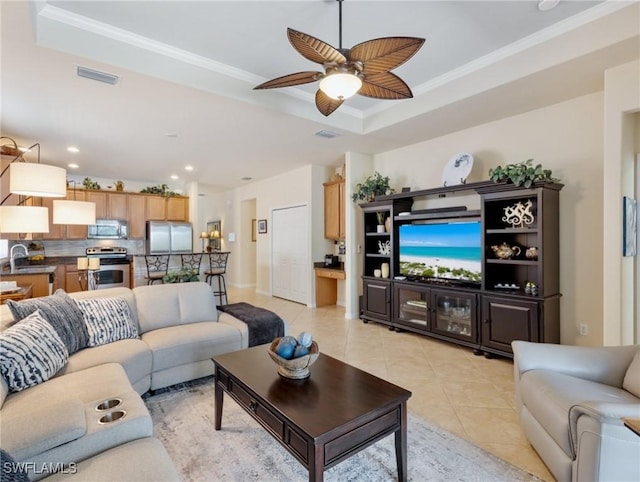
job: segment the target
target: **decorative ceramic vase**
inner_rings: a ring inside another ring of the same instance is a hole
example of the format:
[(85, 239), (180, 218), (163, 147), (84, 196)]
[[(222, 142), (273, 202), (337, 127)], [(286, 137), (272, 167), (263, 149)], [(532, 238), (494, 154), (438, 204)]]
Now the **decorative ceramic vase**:
[(389, 278), (389, 263), (382, 263), (381, 266), (381, 274), (382, 278)]
[(374, 272), (374, 277), (379, 277), (377, 278), (381, 277), (381, 270), (379, 269), (375, 269)]
[(537, 259), (538, 257), (538, 248), (536, 247), (528, 247), (525, 252), (525, 254), (526, 258), (531, 259)]
[(391, 222), (390, 217), (387, 217), (385, 221), (384, 227), (386, 232), (390, 232), (391, 228)]
[(384, 233), (385, 231), (385, 226), (383, 225), (377, 225), (377, 233)]

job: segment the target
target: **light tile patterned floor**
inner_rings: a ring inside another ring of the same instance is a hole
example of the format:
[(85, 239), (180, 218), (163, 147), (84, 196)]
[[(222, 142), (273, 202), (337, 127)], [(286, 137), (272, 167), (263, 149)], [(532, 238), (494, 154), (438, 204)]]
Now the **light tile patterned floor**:
[(473, 355), (472, 350), (407, 332), (397, 333), (380, 324), (344, 319), (344, 307), (334, 306), (311, 309), (299, 304), (276, 298), (256, 294), (254, 289), (229, 289), (229, 303), (243, 301), (274, 311), (288, 322), (294, 335), (302, 331), (310, 331), (318, 343), (321, 351), (410, 390), (412, 394), (408, 404), (409, 410), (511, 463), (545, 480), (554, 481), (553, 477), (528, 443), (520, 427), (515, 408), (513, 382), (513, 364), (511, 360), (498, 358), (490, 359)]

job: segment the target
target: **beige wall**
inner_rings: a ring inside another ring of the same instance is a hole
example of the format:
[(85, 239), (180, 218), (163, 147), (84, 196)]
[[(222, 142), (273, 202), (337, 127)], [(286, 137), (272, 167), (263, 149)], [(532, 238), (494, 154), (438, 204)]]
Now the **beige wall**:
[[(553, 172), (565, 185), (560, 194), (560, 239), (561, 249), (560, 270), (562, 298), (561, 303), (561, 342), (565, 344), (597, 345), (602, 343), (603, 240), (602, 186), (603, 168), (603, 93), (596, 93), (494, 122), (459, 131), (449, 135), (374, 156), (373, 169), (391, 177), (393, 187), (411, 186), (413, 190), (442, 186), (442, 171), (447, 161), (458, 152), (471, 152), (474, 156), (474, 167), (468, 181), (487, 180), (489, 168), (502, 164), (520, 162), (532, 158)], [(580, 337), (577, 330), (580, 323), (588, 324), (589, 336)], [(450, 201), (460, 205), (460, 199), (456, 198)], [(473, 203), (472, 198), (462, 204)]]
[(623, 196), (634, 196), (633, 179), (636, 138), (636, 114), (640, 109), (640, 62), (635, 61), (605, 71), (604, 150), (604, 193), (603, 197), (604, 217), (604, 246), (603, 246), (605, 273), (603, 292), (604, 306), (603, 320), (604, 318), (603, 343), (607, 345), (629, 344), (639, 340), (633, 322), (635, 297), (634, 290), (634, 258), (622, 256), (622, 222), (621, 205)]
[[(307, 165), (289, 172), (241, 187), (227, 193), (226, 215), (229, 220), (227, 233), (231, 232), (235, 233), (235, 242), (229, 242), (227, 246), (232, 253), (229, 261), (228, 280), (233, 285), (241, 285), (244, 279), (242, 273), (246, 271), (245, 263), (255, 264), (255, 278), (256, 292), (271, 295), (271, 262), (270, 239), (271, 213), (273, 209), (297, 205), (306, 205), (314, 222), (309, 222), (309, 251), (312, 261), (322, 261), (325, 253), (331, 252), (332, 246), (330, 241), (324, 239), (323, 214), (323, 188), (322, 183), (328, 180), (331, 169), (320, 166)], [(242, 259), (240, 247), (243, 239), (250, 236), (250, 231), (241, 229), (243, 220), (241, 202), (255, 199), (255, 219), (268, 219), (268, 234), (258, 234), (255, 250), (255, 263), (250, 259)], [(313, 305), (315, 301), (313, 269), (310, 262), (307, 279), (308, 305)]]

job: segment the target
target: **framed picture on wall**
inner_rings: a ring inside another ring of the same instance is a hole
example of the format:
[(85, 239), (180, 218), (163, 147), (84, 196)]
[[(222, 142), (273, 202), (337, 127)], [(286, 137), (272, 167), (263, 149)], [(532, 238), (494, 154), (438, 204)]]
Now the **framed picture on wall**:
[(623, 200), (623, 256), (636, 256), (637, 252), (637, 201), (624, 195)]
[(258, 220), (258, 233), (262, 234), (267, 233), (267, 220), (265, 219), (260, 219), (262, 220)]
[(251, 232), (251, 240), (252, 242), (256, 242), (257, 240), (257, 233), (256, 231), (257, 227), (256, 225), (257, 221), (256, 219), (252, 219)]

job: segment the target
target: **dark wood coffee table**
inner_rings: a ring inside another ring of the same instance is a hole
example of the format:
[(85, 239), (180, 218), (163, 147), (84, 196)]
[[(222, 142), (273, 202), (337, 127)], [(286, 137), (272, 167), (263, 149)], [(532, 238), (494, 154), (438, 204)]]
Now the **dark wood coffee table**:
[(213, 357), (215, 365), (215, 430), (221, 429), (224, 391), (256, 420), (299, 461), (309, 470), (309, 481), (322, 481), (324, 471), (394, 432), (398, 479), (405, 482), (407, 478), (407, 419), (406, 404), (411, 392), (322, 353), (310, 369), (311, 377), (305, 380), (289, 380), (278, 375), (276, 366), (267, 353), (268, 344)]

